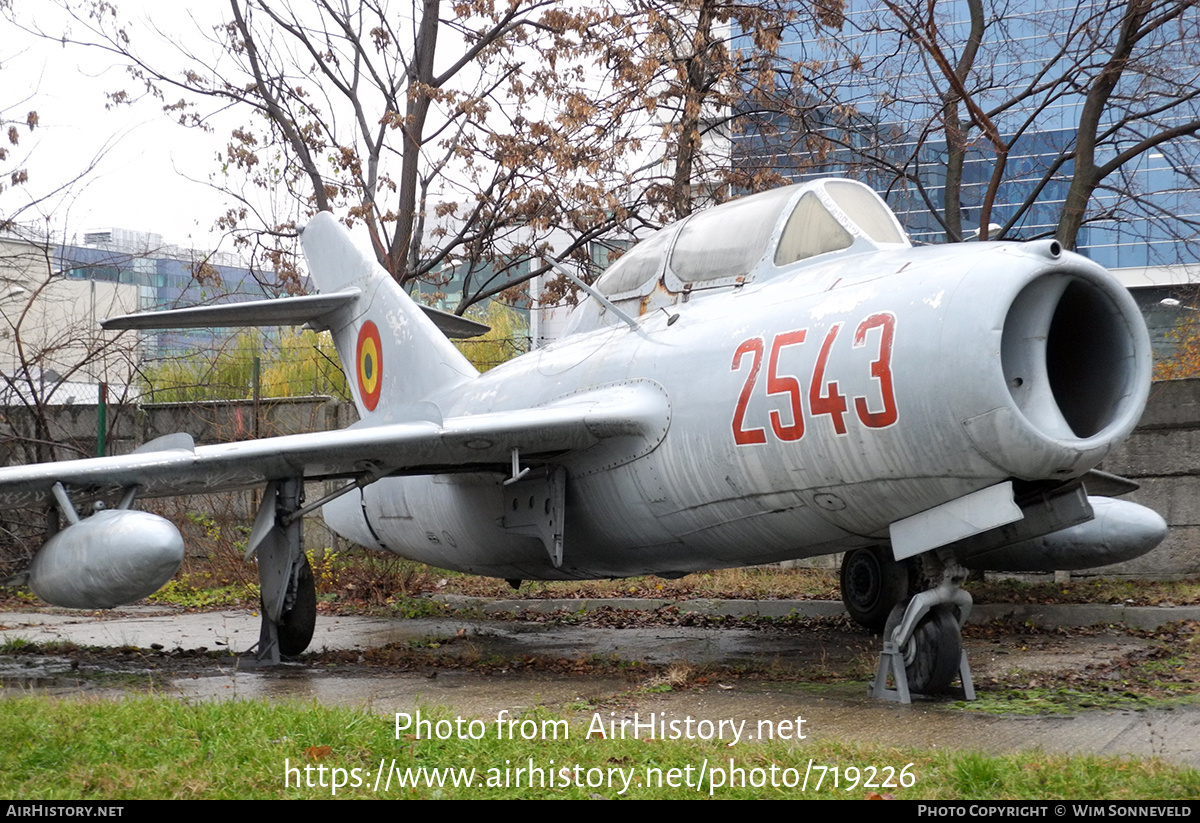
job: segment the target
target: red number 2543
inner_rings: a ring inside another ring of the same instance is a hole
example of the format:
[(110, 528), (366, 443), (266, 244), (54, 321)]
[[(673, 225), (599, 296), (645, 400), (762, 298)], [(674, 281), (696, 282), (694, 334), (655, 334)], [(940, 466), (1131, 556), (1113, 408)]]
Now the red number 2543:
[[(854, 410), (861, 423), (868, 428), (884, 428), (896, 423), (897, 415), (891, 369), (891, 356), (896, 319), (889, 311), (868, 316), (856, 328), (851, 348), (860, 348), (867, 345), (868, 332), (878, 329), (876, 358), (870, 363), (870, 374), (878, 389), (878, 396), (870, 399), (861, 395), (853, 398)], [(772, 409), (769, 414), (772, 433), (781, 441), (797, 441), (803, 437), (805, 430), (801, 385), (797, 376), (779, 373), (780, 354), (785, 348), (805, 344), (808, 329), (798, 329), (777, 334), (772, 338), (766, 383), (766, 396), (784, 395), (786, 399), (782, 409)], [(847, 398), (840, 392), (836, 379), (826, 382), (825, 371), (830, 352), (842, 327), (840, 322), (830, 327), (823, 340), (812, 373), (807, 395), (809, 419), (828, 414), (837, 434), (846, 434)], [(741, 371), (747, 355), (751, 356), (749, 369), (735, 408), (732, 425), (735, 443), (739, 445), (763, 444), (768, 441), (765, 427), (747, 428), (745, 424), (746, 409), (755, 388), (764, 353), (764, 341), (761, 336), (743, 340), (734, 353), (731, 371)]]

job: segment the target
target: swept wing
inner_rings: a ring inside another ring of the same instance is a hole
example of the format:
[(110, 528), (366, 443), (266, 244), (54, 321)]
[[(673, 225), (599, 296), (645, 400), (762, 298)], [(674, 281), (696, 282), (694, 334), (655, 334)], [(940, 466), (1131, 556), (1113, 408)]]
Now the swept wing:
[(301, 477), (312, 479), (459, 470), (510, 465), (514, 448), (520, 457), (541, 461), (561, 454), (602, 447), (605, 440), (643, 436), (654, 428), (662, 429), (667, 412), (662, 394), (632, 386), (578, 395), (537, 408), (479, 414), (434, 421), (415, 421), (197, 447), (177, 434), (128, 455), (57, 462), (0, 469), (0, 508), (50, 503), (54, 485), (61, 482), (68, 491), (96, 496), (136, 487), (139, 497), (213, 492), (261, 485), (270, 480)]

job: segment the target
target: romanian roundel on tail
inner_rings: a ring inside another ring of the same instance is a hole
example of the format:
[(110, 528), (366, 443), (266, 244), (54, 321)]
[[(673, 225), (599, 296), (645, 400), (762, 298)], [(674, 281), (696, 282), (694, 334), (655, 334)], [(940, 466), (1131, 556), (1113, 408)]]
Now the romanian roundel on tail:
[(321, 294), (352, 293), (355, 297), (320, 319), (322, 325), (329, 327), (361, 417), (377, 416), (382, 421), (412, 417), (412, 407), (437, 391), (473, 379), (478, 373), (439, 328), (380, 265), (356, 247), (344, 228), (328, 213), (320, 213), (308, 223), (301, 235), (312, 281)]

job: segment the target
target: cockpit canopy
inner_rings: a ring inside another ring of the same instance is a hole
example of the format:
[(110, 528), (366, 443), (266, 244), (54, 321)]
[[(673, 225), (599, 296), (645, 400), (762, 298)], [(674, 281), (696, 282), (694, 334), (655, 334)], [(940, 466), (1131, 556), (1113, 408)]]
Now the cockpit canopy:
[(858, 247), (859, 252), (910, 245), (894, 215), (871, 189), (855, 181), (828, 178), (748, 196), (699, 212), (657, 232), (630, 250), (602, 276), (595, 288), (615, 302), (646, 295), (661, 281), (668, 293), (701, 288), (715, 288), (773, 275), (778, 269), (823, 255)]

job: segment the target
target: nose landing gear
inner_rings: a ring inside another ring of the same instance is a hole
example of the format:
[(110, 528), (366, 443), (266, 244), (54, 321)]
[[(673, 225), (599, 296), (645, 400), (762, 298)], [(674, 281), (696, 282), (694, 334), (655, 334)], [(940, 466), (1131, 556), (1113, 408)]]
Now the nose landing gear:
[(902, 703), (910, 703), (913, 695), (946, 694), (957, 674), (961, 682), (964, 699), (973, 700), (975, 695), (968, 662), (961, 643), (961, 629), (970, 613), (972, 598), (960, 587), (968, 573), (947, 551), (943, 557), (930, 552), (922, 557), (928, 578), (939, 581), (937, 586), (913, 596), (908, 603), (895, 606), (889, 616), (883, 633), (884, 645), (874, 680), (869, 687), (872, 696)]

